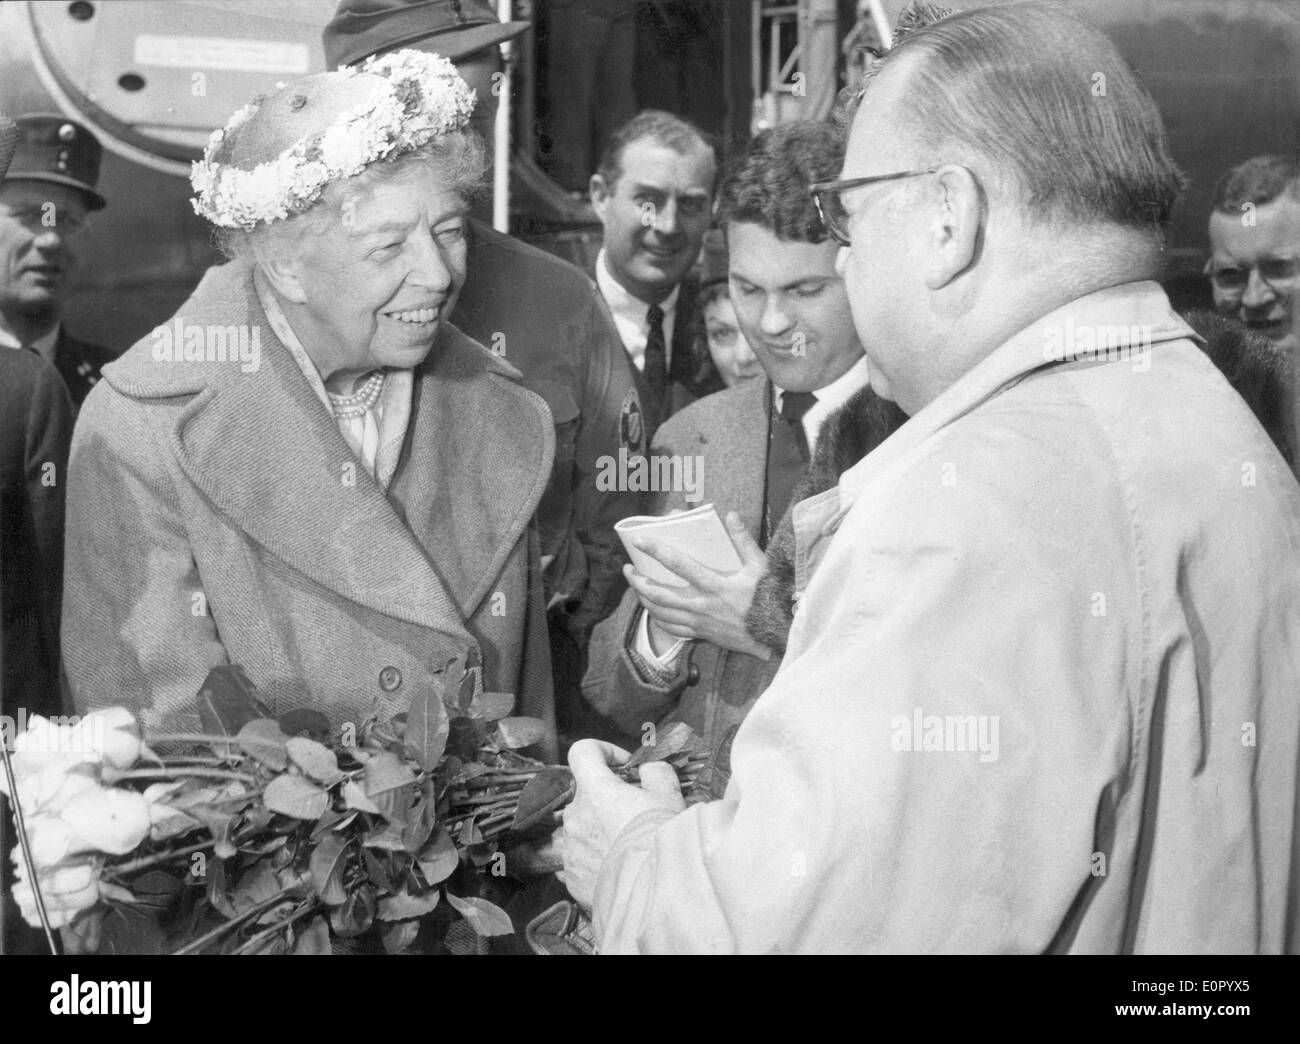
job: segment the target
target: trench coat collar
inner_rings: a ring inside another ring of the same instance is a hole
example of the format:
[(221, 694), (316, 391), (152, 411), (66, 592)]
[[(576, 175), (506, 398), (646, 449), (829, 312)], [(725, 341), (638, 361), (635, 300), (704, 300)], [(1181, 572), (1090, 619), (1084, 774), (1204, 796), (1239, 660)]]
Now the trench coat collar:
[[(838, 486), (796, 505), (792, 518), (796, 541), (796, 592), (802, 592), (811, 577), (829, 538), (864, 491), (891, 467), (938, 431), (980, 406), (1007, 387), (1041, 370), (1061, 365), (1086, 364), (1083, 354), (1071, 359), (1068, 345), (1085, 345), (1075, 334), (1120, 326), (1142, 330), (1147, 350), (1157, 350), (1161, 344), (1181, 340), (1202, 340), (1171, 307), (1161, 286), (1153, 281), (1137, 281), (1106, 288), (1077, 299), (1041, 317), (1009, 339), (905, 423), (883, 443), (841, 476)], [(1141, 366), (1141, 360), (1124, 360), (1119, 364)], [(1059, 343), (1066, 351), (1054, 351)]]
[(242, 531), (293, 568), (342, 597), (383, 613), (466, 639), (463, 623), (480, 604), (529, 522), (549, 475), (554, 435), (543, 403), (516, 384), (518, 372), (448, 324), (415, 377), (411, 420), (401, 458), (387, 497), (358, 461), (285, 346), (275, 337), (255, 295), (248, 263), (234, 262), (211, 270), (177, 315), (186, 324), (246, 324), (260, 334), (261, 358), (255, 374), (229, 362), (158, 363), (145, 340), (104, 373), (118, 390), (142, 399), (192, 395), (169, 431), (170, 446), (186, 476)]

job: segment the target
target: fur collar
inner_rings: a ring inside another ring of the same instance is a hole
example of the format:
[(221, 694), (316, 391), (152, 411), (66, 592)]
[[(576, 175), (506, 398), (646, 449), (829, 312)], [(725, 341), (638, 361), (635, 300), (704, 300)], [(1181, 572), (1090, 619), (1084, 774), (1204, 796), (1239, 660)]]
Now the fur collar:
[[(789, 507), (837, 485), (841, 474), (860, 460), (888, 437), (908, 419), (902, 410), (867, 387), (860, 390), (825, 422), (812, 459), (792, 493)], [(767, 550), (768, 571), (760, 581), (746, 619), (747, 628), (753, 638), (784, 654), (793, 611), (792, 595), (795, 577), (794, 558), (795, 544), (791, 513), (787, 510), (772, 537)]]

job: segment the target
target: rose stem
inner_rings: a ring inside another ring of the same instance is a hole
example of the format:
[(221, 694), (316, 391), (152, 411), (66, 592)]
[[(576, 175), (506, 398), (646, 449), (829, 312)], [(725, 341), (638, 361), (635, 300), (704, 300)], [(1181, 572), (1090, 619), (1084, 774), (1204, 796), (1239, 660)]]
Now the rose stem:
[(288, 899), (295, 889), (288, 888), (220, 925), (175, 951), (170, 955), (181, 955), (190, 954), (234, 928)]
[(152, 866), (167, 862), (173, 859), (182, 858), (197, 851), (212, 847), (216, 843), (214, 838), (182, 848), (138, 858), (129, 862), (105, 868), (116, 876), (122, 876), (134, 873)]
[(196, 733), (166, 733), (155, 735), (149, 735), (145, 737), (149, 743), (180, 742), (207, 744), (217, 743), (230, 744), (237, 744), (237, 737), (231, 736)]
[(200, 778), (228, 779), (249, 783), (259, 782), (255, 776), (242, 772), (212, 768), (171, 768), (167, 769), (133, 769), (117, 776), (116, 781), (136, 779), (169, 779), (182, 776)]
[(253, 948), (263, 940), (286, 928), (296, 920), (315, 910), (315, 899), (310, 899), (305, 901), (293, 912), (289, 916), (249, 938), (246, 942), (232, 952), (231, 956), (240, 955)]
[[(505, 795), (489, 794), (476, 797), (468, 797), (456, 803), (458, 805), (472, 805), (476, 806), (493, 805), (498, 805), (517, 800), (517, 795)], [(483, 810), (480, 808), (476, 808), (475, 812)]]
[(187, 765), (203, 765), (218, 766), (226, 764), (230, 759), (221, 757), (197, 755), (181, 755), (174, 758), (159, 758), (163, 765), (167, 767), (179, 767)]

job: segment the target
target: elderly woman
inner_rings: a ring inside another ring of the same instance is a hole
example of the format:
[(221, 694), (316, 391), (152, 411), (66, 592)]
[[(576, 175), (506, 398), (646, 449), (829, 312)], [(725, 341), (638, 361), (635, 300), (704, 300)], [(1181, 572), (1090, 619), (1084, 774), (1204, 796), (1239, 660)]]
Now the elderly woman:
[[(466, 127), (475, 96), (444, 59), (404, 50), (348, 70), (305, 77), (237, 113), (195, 166), (196, 209), (216, 227), (231, 262), (212, 269), (176, 315), (107, 368), (79, 418), (70, 464), (63, 652), (78, 709), (123, 703), (143, 709), (146, 721), (185, 725), (206, 674), (216, 664), (239, 663), (275, 712), (314, 707), (339, 723), (403, 711), (453, 656), (471, 664), (482, 688), (515, 694), (517, 711), (553, 722), (549, 658), (532, 517), (553, 461), (553, 427), (544, 401), (516, 384), (517, 372), (446, 322), (465, 278), (464, 212), (485, 170), (483, 145)], [(538, 753), (554, 755), (553, 730)]]

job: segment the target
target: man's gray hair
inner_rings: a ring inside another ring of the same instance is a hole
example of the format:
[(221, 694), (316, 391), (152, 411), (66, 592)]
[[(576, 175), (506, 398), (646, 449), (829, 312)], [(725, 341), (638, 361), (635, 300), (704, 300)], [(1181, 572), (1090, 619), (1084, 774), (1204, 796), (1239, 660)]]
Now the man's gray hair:
[(1146, 231), (1160, 241), (1185, 180), (1169, 155), (1162, 117), (1144, 84), (1103, 33), (1057, 4), (1032, 2), (978, 9), (944, 16), (907, 34), (876, 62), (866, 88), (881, 71), (911, 60), (899, 133), (910, 134), (927, 153), (921, 163), (969, 162), (984, 178), (1019, 199), (1033, 217), (1049, 222), (1109, 223)]

